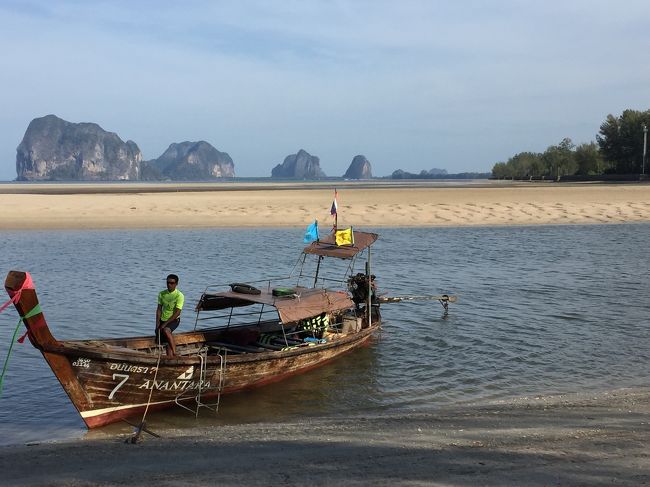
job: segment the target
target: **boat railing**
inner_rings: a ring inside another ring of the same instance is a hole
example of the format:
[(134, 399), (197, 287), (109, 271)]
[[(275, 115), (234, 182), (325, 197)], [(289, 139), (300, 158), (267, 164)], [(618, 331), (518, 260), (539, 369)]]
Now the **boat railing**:
[(342, 279), (332, 278), (322, 277), (318, 276), (317, 283), (321, 283), (330, 282), (336, 283), (338, 285), (345, 286), (347, 282), (347, 279)]
[[(319, 284), (323, 286), (327, 283), (333, 283), (342, 288), (346, 288), (348, 279), (348, 274), (343, 278), (334, 278), (323, 276), (316, 276), (316, 274), (306, 273), (301, 272), (297, 275), (293, 274), (286, 276), (271, 277), (253, 280), (243, 280), (239, 282), (260, 288), (263, 287), (270, 291), (273, 287), (280, 286), (292, 287), (301, 285), (301, 281), (303, 281), (303, 287), (317, 287)], [(204, 294), (215, 292), (220, 289), (229, 288), (233, 281), (226, 283), (212, 284), (207, 286), (204, 291)], [(258, 284), (265, 284), (261, 286)]]
[[(199, 323), (208, 325), (209, 328), (227, 328), (272, 322), (280, 323), (277, 309), (273, 306), (266, 306), (262, 303), (252, 303), (243, 307), (239, 305), (218, 309), (203, 309), (198, 304), (194, 329), (197, 330)], [(287, 276), (270, 277), (253, 280), (241, 280), (238, 284), (245, 284), (260, 288), (266, 288), (267, 293), (280, 284), (284, 287), (294, 287), (300, 285), (300, 279), (312, 279), (314, 287), (319, 284), (325, 288), (325, 283), (336, 283), (336, 287), (345, 287), (348, 279), (334, 278), (321, 275), (317, 276), (301, 272), (296, 276), (293, 272)], [(200, 303), (205, 296), (218, 293), (232, 287), (234, 282), (227, 283), (211, 284), (205, 287)], [(294, 284), (297, 276), (298, 282)], [(293, 283), (287, 283), (290, 279)], [(213, 322), (216, 326), (210, 326)]]
[(344, 279), (339, 278), (335, 278), (319, 275), (307, 273), (301, 273), (298, 277), (297, 282), (299, 286), (302, 280), (306, 286), (319, 287), (326, 287), (327, 282), (336, 285), (332, 287), (342, 288), (345, 289), (347, 286), (347, 275)]
[[(251, 304), (251, 307), (255, 307), (256, 309), (249, 311), (250, 307), (242, 308), (236, 308), (232, 307), (221, 310), (213, 311), (207, 310), (197, 311), (194, 329), (196, 330), (200, 322), (211, 322), (218, 321), (217, 325), (212, 328), (228, 328), (255, 324), (259, 325), (266, 322), (279, 322), (279, 318), (277, 310), (273, 307), (259, 303)], [(219, 311), (226, 311), (220, 313)]]

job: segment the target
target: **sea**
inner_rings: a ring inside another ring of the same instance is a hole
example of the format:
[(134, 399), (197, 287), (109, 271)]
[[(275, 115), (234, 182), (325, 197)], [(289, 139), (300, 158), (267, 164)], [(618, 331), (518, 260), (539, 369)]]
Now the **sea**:
[[(280, 422), (323, 416), (420, 411), (471, 403), (567, 393), (595, 393), (622, 387), (648, 387), (650, 372), (650, 224), (585, 225), (436, 228), (367, 228), (381, 235), (371, 252), (371, 267), (381, 294), (388, 296), (428, 296), (446, 293), (459, 296), (446, 313), (439, 302), (423, 300), (382, 305), (383, 327), (370, 346), (354, 351), (319, 369), (253, 391), (222, 396), (218, 411), (202, 409), (198, 417), (180, 408), (147, 414), (148, 427), (159, 434), (172, 430), (192, 434), (202, 429), (251, 422)], [(302, 248), (302, 228), (266, 229), (11, 231), (0, 233), (0, 271), (25, 270), (32, 274), (44, 313), (55, 338), (74, 339), (143, 335), (153, 332), (157, 293), (164, 288), (167, 273), (177, 273), (187, 302), (179, 332), (195, 327), (193, 305), (208, 285), (290, 275), (296, 268)], [(27, 341), (14, 345), (7, 364), (0, 401), (0, 446), (129, 434), (133, 427), (123, 422), (89, 432), (39, 352)], [(5, 361), (19, 317), (12, 305), (0, 314), (0, 360)], [(336, 261), (333, 272), (344, 272), (347, 262)], [(352, 271), (363, 272), (362, 262)]]

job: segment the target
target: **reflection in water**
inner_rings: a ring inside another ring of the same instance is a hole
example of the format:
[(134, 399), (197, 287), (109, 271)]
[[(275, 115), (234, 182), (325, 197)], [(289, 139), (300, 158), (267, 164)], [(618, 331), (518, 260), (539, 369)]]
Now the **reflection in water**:
[[(650, 267), (645, 250), (650, 239), (650, 224), (635, 225), (475, 228), (383, 229), (372, 254), (379, 290), (390, 296), (452, 293), (460, 295), (447, 316), (436, 301), (383, 305), (384, 328), (380, 338), (367, 348), (353, 352), (321, 368), (260, 389), (223, 397), (218, 415), (202, 410), (198, 420), (183, 410), (151, 413), (147, 420), (154, 431), (178, 428), (205, 428), (250, 421), (287, 421), (297, 417), (435, 407), (460, 401), (643, 385), (650, 371), (650, 278)], [(3, 232), (4, 246), (14, 251), (0, 254), (0, 270), (31, 270), (39, 291), (42, 307), (55, 337), (65, 339), (152, 334), (157, 293), (164, 287), (164, 278), (170, 271), (180, 275), (180, 287), (187, 299), (181, 331), (193, 328), (192, 306), (207, 284), (249, 280), (286, 274), (295, 264), (302, 242), (302, 229), (260, 230), (219, 230), (184, 231), (101, 231)], [(0, 400), (0, 444), (82, 436), (86, 428), (38, 351), (27, 343), (15, 347)], [(0, 358), (4, 358), (17, 318), (13, 310), (0, 314)], [(88, 435), (128, 433), (132, 427), (119, 423)]]

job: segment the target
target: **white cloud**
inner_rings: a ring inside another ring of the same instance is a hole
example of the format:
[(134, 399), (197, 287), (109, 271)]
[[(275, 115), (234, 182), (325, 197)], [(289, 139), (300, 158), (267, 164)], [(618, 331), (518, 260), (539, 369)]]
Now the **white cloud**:
[(26, 2), (0, 4), (0, 42), (5, 47), (0, 62), (0, 179), (13, 179), (15, 150), (30, 119), (52, 112), (73, 122), (93, 121), (139, 144), (146, 158), (156, 157), (172, 142), (203, 139), (234, 156), (238, 175), (269, 175), (272, 166), (302, 147), (319, 157), (326, 174), (341, 175), (357, 152), (369, 157), (377, 174), (387, 174), (398, 167), (413, 170), (444, 166), (451, 172), (471, 170), (489, 171), (494, 163), (522, 150), (541, 150), (567, 136), (578, 142), (592, 140), (607, 113), (620, 113), (624, 108), (648, 109), (649, 66), (641, 60), (650, 43), (646, 22), (650, 9), (646, 2), (564, 1), (537, 2), (506, 0), (490, 2), (274, 1), (241, 2)]

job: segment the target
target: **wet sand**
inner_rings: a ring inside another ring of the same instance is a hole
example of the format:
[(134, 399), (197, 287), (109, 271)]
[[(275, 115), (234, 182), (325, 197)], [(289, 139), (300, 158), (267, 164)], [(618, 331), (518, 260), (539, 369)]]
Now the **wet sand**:
[(217, 427), (188, 435), (187, 430), (168, 431), (160, 438), (147, 437), (139, 444), (126, 444), (126, 437), (71, 441), (62, 443), (0, 448), (1, 485), (95, 486), (118, 485), (158, 486), (213, 485), (344, 485), (565, 486), (637, 486), (650, 484), (650, 389), (613, 391), (597, 394), (523, 398), (483, 405), (473, 405), (428, 411), (371, 416), (354, 414), (344, 417), (328, 417), (277, 424), (255, 424)]
[(317, 219), (326, 228), (333, 222), (329, 212), (335, 184), (339, 190), (339, 225), (363, 227), (389, 226), (394, 227), (616, 223), (650, 222), (650, 184), (516, 184), (485, 181), (477, 184), (451, 185), (413, 182), (401, 183), (371, 182), (361, 183), (262, 183), (128, 184), (62, 184), (46, 185), (0, 184), (0, 206), (3, 210), (0, 230), (21, 229), (105, 229), (256, 227), (303, 227)]

